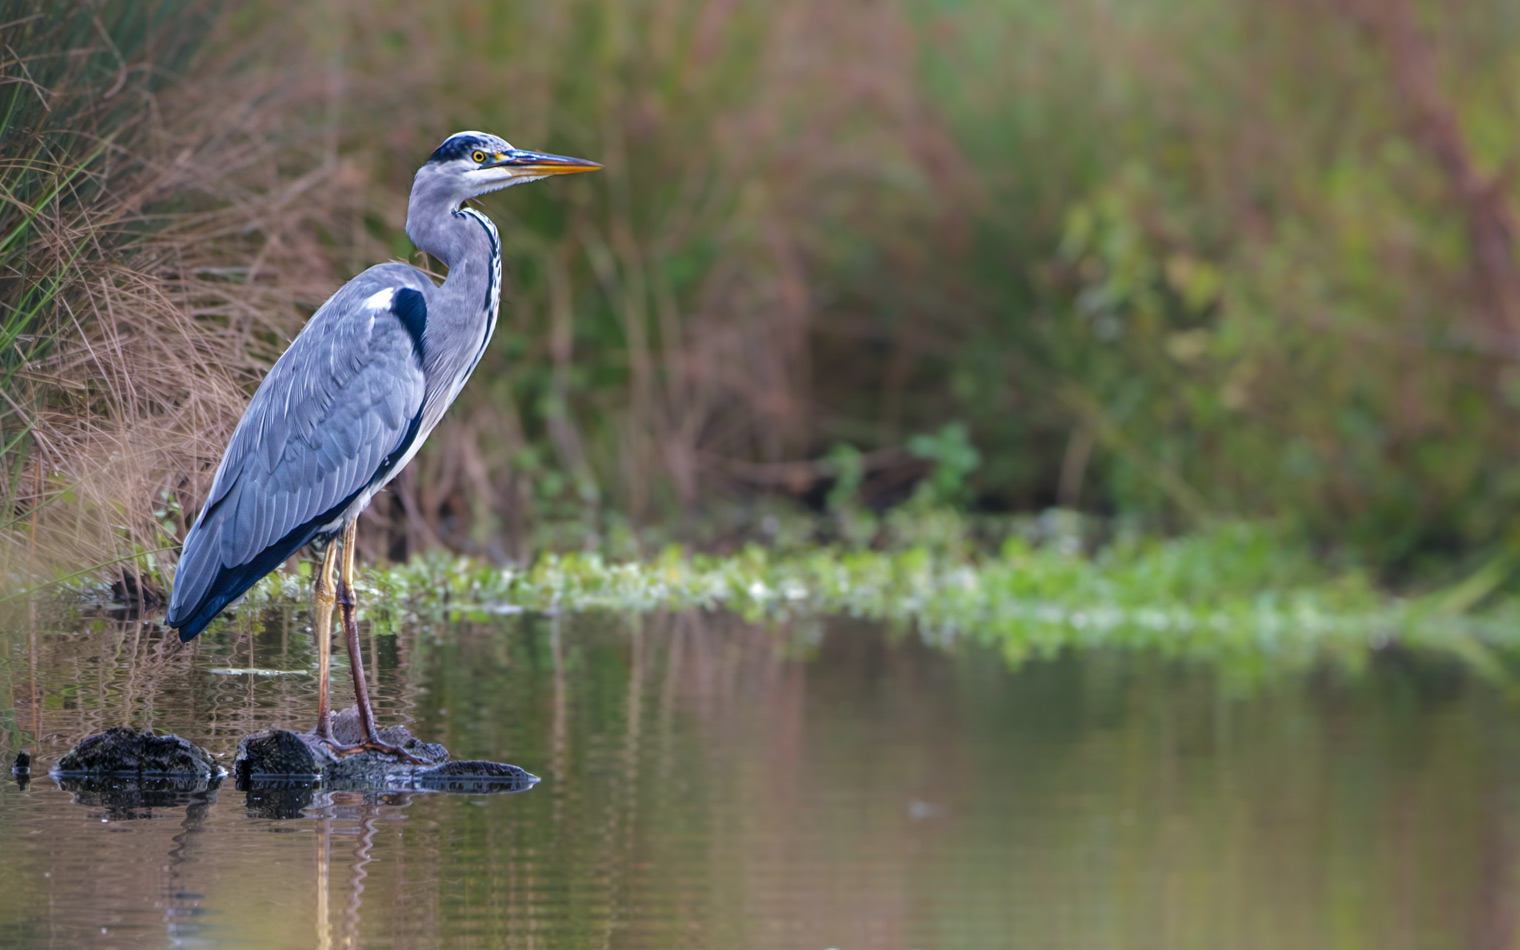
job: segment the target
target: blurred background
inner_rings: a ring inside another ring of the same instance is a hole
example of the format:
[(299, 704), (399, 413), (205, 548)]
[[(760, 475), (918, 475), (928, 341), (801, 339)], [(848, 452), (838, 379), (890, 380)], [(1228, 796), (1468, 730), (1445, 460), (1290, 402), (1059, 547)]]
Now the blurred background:
[(499, 132), (518, 145), (601, 160), (605, 173), (496, 194), (482, 202), (503, 233), (509, 278), (498, 335), (458, 406), (366, 522), (368, 553), (399, 558), (431, 545), (519, 559), (541, 544), (595, 545), (640, 528), (774, 506), (877, 511), (909, 502), (996, 516), (1064, 507), (1169, 533), (1230, 519), (1263, 520), (1330, 557), (1368, 564), (1394, 584), (1480, 575), (1491, 590), (1520, 566), (1520, 538), (1507, 515), (1520, 495), (1520, 280), (1515, 247), (1520, 5), (1502, 0), (1068, 0), (776, 0), (763, 4), (710, 0), (116, 2), (0, 0), (5, 82), (0, 88), (0, 446), (7, 577), (23, 561), (75, 568), (175, 547), (252, 387), (317, 305), (358, 270), (392, 256), (432, 268), (402, 234), (410, 175), (442, 137), (464, 128)]
[[(0, 783), (0, 934), (105, 946), (314, 943), (297, 932), (390, 946), (920, 946), (1159, 946), (1514, 947), (1520, 875), (1519, 580), (1520, 424), (1520, 0), (86, 0), (0, 0), (0, 761), (33, 750), (36, 780)], [(241, 734), (310, 721), (317, 656), (299, 567), (253, 593), (230, 622), (184, 648), (134, 602), (165, 577), (251, 391), (308, 317), (344, 281), (377, 261), (403, 259), (443, 275), (402, 233), (412, 174), (444, 137), (465, 128), (605, 164), (604, 172), (489, 195), (479, 204), (501, 227), (508, 278), (496, 337), (449, 417), (361, 523), (361, 561), (410, 564), (366, 575), (363, 646), (380, 715), (467, 756), (511, 758), (546, 781), (512, 798), (331, 794), (277, 817), (235, 790), (147, 815), (64, 796), (40, 772), (82, 734), (117, 723), (174, 730), (229, 758)], [(22, 598), (50, 583), (86, 597)]]

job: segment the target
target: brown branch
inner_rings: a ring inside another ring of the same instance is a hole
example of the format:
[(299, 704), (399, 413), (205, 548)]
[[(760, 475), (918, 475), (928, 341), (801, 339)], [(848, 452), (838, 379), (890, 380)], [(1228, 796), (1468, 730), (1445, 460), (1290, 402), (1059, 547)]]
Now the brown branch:
[(1517, 230), (1514, 212), (1506, 196), (1507, 171), (1487, 179), (1480, 173), (1460, 129), (1453, 104), (1440, 87), (1431, 41), (1419, 25), (1413, 0), (1344, 0), (1344, 7), (1375, 37), (1386, 53), (1400, 105), (1418, 143), (1434, 161), (1466, 218), (1474, 278), (1486, 305), (1483, 331), (1504, 340), (1520, 332), (1520, 274), (1515, 265), (1514, 242)]
[[(809, 489), (815, 482), (837, 475), (835, 463), (828, 459), (800, 460), (772, 462), (760, 462), (724, 457), (704, 452), (699, 454), (699, 461), (702, 466), (734, 480), (757, 486), (781, 488), (794, 493), (800, 493)], [(867, 473), (880, 471), (903, 465), (923, 466), (921, 462), (898, 447), (890, 447), (861, 454), (862, 470)]]

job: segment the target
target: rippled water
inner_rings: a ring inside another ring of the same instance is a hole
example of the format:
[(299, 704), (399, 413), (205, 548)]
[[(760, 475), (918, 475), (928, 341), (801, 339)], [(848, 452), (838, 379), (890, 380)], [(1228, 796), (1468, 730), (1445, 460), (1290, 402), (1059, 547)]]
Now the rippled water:
[[(588, 947), (711, 948), (1495, 947), (1515, 944), (1520, 892), (1520, 719), (1508, 688), (1442, 660), (1385, 650), (1364, 674), (1273, 675), (1270, 669), (1191, 667), (1145, 654), (1087, 652), (1010, 667), (997, 652), (969, 644), (926, 647), (912, 634), (836, 619), (756, 625), (726, 614), (634, 618), (510, 616), (405, 625), (365, 636), (380, 718), (446, 744), (456, 756), (511, 761), (544, 778), (534, 790), (514, 795), (320, 793), (294, 804), (227, 785), (184, 802), (114, 805), (64, 792), (40, 770), (28, 786), (0, 785), (0, 947)], [(0, 755), (34, 748), (45, 766), (85, 733), (122, 722), (179, 733), (230, 759), (239, 736), (272, 725), (305, 725), (314, 711), (314, 650), (297, 609), (225, 626), (184, 649), (157, 628), (127, 621), (16, 617), (0, 628)]]

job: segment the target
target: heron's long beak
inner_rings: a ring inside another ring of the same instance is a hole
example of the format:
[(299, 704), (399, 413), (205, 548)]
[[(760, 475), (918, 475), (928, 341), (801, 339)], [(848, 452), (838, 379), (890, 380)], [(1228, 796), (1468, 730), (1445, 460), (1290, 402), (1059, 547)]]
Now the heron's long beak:
[(499, 159), (486, 167), (509, 167), (521, 174), (546, 175), (571, 174), (599, 170), (604, 166), (596, 162), (570, 157), (527, 150), (515, 149), (501, 155)]

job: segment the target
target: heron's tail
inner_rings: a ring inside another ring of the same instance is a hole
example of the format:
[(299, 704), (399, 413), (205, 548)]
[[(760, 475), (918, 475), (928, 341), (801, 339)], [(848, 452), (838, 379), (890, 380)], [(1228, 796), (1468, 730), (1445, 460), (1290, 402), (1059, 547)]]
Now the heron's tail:
[(247, 563), (229, 566), (222, 564), (219, 531), (226, 528), (220, 525), (208, 529), (198, 522), (187, 537), (174, 579), (165, 625), (177, 629), (182, 642), (187, 642), (197, 636), (220, 612), (317, 535), (319, 531), (315, 523), (309, 522), (298, 527), (254, 555)]

